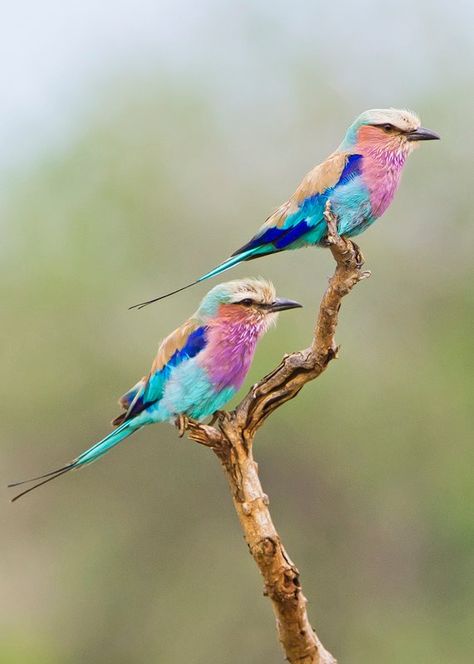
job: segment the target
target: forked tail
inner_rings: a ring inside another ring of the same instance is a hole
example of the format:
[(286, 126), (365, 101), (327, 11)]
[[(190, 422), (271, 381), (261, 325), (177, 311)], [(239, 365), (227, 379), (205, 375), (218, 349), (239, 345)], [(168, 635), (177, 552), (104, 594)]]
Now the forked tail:
[(70, 463), (60, 468), (40, 476), (34, 477), (20, 482), (12, 483), (7, 486), (14, 487), (18, 486), (39, 480), (41, 481), (18, 494), (11, 500), (13, 502), (40, 486), (47, 483), (72, 470), (76, 469), (93, 462), (106, 453), (113, 447), (130, 435), (141, 426), (130, 420), (120, 426), (80, 455)]

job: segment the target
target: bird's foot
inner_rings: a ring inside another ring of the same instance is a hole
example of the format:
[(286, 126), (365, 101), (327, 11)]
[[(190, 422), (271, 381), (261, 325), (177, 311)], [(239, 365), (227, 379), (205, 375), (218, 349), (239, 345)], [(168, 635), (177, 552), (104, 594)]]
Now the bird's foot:
[(364, 263), (364, 257), (358, 245), (352, 240), (340, 235), (337, 228), (338, 217), (332, 211), (329, 199), (326, 203), (323, 215), (327, 225), (328, 230), (325, 242), (326, 246), (334, 247), (340, 255), (341, 259), (350, 264), (354, 265), (357, 270), (361, 269)]
[(211, 419), (209, 423), (209, 426), (213, 426), (218, 420), (222, 420), (225, 416), (225, 411), (220, 410), (216, 410), (212, 415)]
[(363, 265), (365, 260), (361, 250), (360, 249), (359, 245), (352, 240), (350, 240), (355, 255), (356, 265), (357, 269), (361, 269)]
[(323, 214), (328, 230), (326, 241), (328, 245), (336, 244), (339, 237), (337, 226), (337, 216), (333, 213), (330, 200), (327, 200), (325, 206), (324, 212)]
[(178, 430), (178, 434), (181, 439), (184, 436), (185, 432), (189, 426), (190, 420), (190, 418), (186, 415), (184, 413), (180, 413), (177, 417), (175, 421), (175, 424)]
[(176, 418), (175, 423), (176, 428), (177, 426), (179, 438), (182, 438), (186, 432), (194, 427), (198, 428), (200, 424), (198, 421), (190, 417), (183, 413), (180, 413)]

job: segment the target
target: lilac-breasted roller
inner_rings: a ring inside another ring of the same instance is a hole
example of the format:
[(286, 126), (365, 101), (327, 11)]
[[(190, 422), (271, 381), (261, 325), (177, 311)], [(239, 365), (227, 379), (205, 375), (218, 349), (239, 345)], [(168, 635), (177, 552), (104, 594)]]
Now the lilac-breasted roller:
[(251, 364), (258, 340), (276, 320), (278, 312), (303, 306), (296, 301), (277, 298), (272, 284), (262, 279), (249, 278), (218, 285), (208, 292), (193, 315), (162, 341), (149, 373), (120, 398), (119, 403), (124, 411), (112, 421), (117, 428), (65, 466), (35, 478), (9, 485), (13, 487), (29, 482), (42, 480), (16, 496), (14, 500), (69, 471), (79, 468), (96, 460), (120, 442), (145, 425), (167, 421), (174, 422), (179, 416), (202, 420), (223, 407), (240, 388)]
[(139, 308), (174, 294), (219, 274), (242, 262), (286, 250), (315, 245), (324, 246), (327, 230), (323, 214), (327, 200), (338, 221), (338, 233), (349, 238), (360, 234), (382, 215), (390, 204), (398, 187), (406, 158), (421, 141), (440, 139), (433, 131), (421, 127), (419, 118), (412, 111), (391, 109), (370, 109), (361, 114), (348, 129), (340, 146), (323, 162), (309, 172), (291, 197), (273, 212), (263, 225), (249, 241), (218, 266), (191, 283), (170, 293), (133, 306)]

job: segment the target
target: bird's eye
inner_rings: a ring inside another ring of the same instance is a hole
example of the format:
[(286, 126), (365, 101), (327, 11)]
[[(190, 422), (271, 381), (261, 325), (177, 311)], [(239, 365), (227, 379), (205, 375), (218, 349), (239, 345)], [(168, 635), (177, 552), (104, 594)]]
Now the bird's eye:
[(242, 300), (239, 303), (245, 306), (249, 306), (253, 305), (254, 302), (253, 301), (251, 298), (246, 298)]
[(389, 132), (393, 131), (394, 127), (392, 124), (388, 123), (387, 123), (383, 125), (383, 127), (384, 131)]

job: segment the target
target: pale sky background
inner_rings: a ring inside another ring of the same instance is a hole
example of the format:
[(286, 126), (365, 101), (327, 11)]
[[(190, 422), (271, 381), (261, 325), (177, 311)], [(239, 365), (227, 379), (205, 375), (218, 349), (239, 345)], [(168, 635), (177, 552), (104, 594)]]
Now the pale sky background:
[[(412, 2), (404, 0), (388, 4), (367, 0), (326, 3), (293, 2), (289, 11), (287, 3), (258, 1), (234, 3), (211, 0), (118, 0), (44, 1), (19, 0), (2, 4), (0, 28), (0, 164), (3, 168), (34, 155), (43, 145), (66, 136), (108, 79), (160, 67), (179, 76), (205, 70), (209, 86), (216, 89), (218, 102), (240, 105), (246, 99), (258, 105), (262, 99), (280, 101), (290, 63), (300, 58), (302, 68), (320, 67), (327, 82), (343, 99), (356, 100), (400, 104), (411, 90), (412, 97), (436, 87), (436, 81), (467, 76), (472, 92), (474, 3), (469, 0), (451, 2)], [(281, 50), (275, 50), (275, 43), (281, 43)]]

